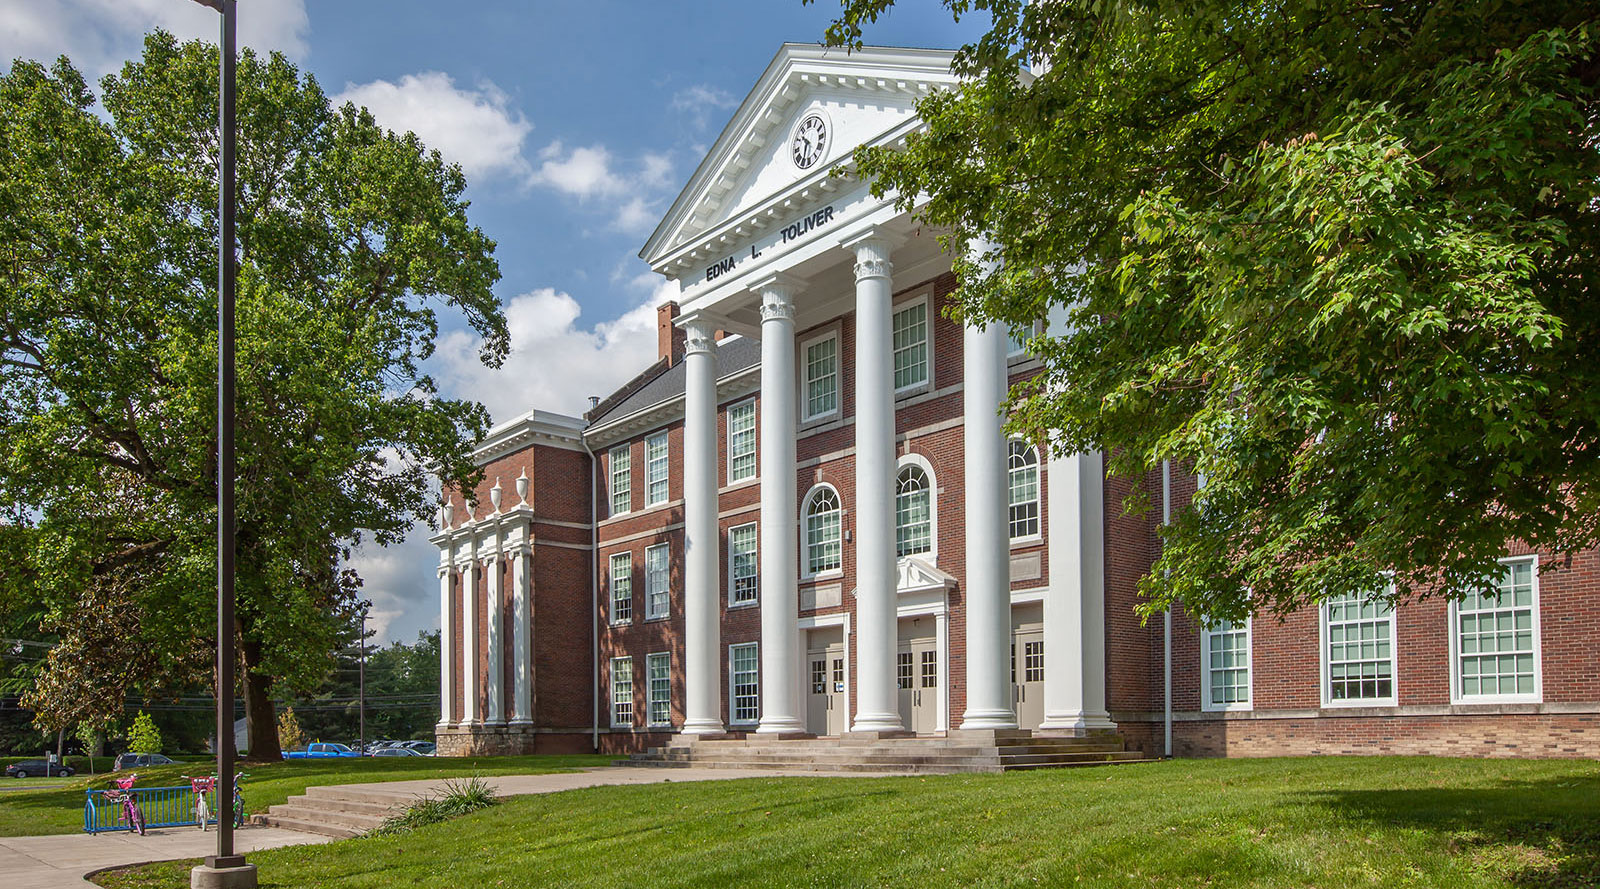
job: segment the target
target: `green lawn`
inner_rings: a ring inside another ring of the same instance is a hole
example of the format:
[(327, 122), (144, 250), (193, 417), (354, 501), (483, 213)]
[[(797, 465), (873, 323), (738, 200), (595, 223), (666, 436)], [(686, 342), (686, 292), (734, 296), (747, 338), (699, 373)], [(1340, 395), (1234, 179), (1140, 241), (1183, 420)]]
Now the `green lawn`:
[[(522, 774), (568, 770), (610, 764), (615, 757), (586, 755), (466, 758), (444, 757), (411, 757), (299, 760), (263, 764), (243, 763), (241, 769), (249, 775), (242, 783), (249, 812), (261, 812), (314, 785), (421, 779), (470, 775)], [(58, 789), (20, 790), (0, 793), (0, 837), (81, 832), (85, 789), (111, 787), (108, 776), (102, 774), (96, 777), (50, 778), (50, 784), (67, 785)], [(183, 774), (209, 774), (212, 764), (198, 759), (191, 763), (139, 770), (139, 786), (174, 786), (186, 784)], [(33, 783), (31, 778), (16, 783)]]
[[(1331, 758), (1190, 761), (987, 776), (870, 779), (768, 779), (600, 788), (508, 800), (492, 809), (404, 836), (355, 840), (253, 854), (264, 887), (512, 886), (593, 887), (857, 886), (1442, 887), (1586, 887), (1600, 885), (1600, 762)], [(126, 889), (184, 885), (189, 862), (150, 867), (102, 878), (102, 885)]]

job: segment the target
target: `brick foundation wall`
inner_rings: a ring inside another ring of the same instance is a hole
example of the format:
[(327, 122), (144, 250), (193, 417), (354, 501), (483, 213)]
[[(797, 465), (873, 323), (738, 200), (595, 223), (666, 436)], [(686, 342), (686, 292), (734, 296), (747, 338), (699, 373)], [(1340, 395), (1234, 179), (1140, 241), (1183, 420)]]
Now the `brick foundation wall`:
[[(1600, 758), (1600, 706), (1589, 713), (1503, 713), (1476, 715), (1441, 715), (1266, 717), (1198, 720), (1177, 718), (1173, 724), (1173, 753), (1181, 757), (1313, 755), (1432, 755), (1469, 757)], [(1162, 723), (1122, 719), (1117, 724), (1129, 747), (1153, 756), (1161, 756)]]

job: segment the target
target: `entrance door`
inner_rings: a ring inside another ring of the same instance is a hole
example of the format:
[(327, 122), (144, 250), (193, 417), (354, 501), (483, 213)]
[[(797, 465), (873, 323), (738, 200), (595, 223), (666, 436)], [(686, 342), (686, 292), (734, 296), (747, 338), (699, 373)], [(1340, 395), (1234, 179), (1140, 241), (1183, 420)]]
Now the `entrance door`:
[(1014, 705), (1020, 729), (1036, 729), (1043, 720), (1044, 708), (1044, 644), (1042, 627), (1037, 624), (1023, 624), (1014, 629), (1011, 650)]
[[(845, 661), (842, 641), (833, 641), (818, 637), (821, 633), (814, 631), (810, 640), (812, 647), (808, 648), (806, 663), (807, 692), (807, 731), (818, 735), (839, 736), (845, 729), (847, 718), (845, 696)], [(837, 630), (830, 635), (837, 637), (841, 635)]]
[(940, 730), (938, 719), (940, 687), (937, 640), (933, 635), (900, 638), (897, 655), (896, 672), (900, 714), (903, 726), (908, 730), (920, 733), (932, 733)]

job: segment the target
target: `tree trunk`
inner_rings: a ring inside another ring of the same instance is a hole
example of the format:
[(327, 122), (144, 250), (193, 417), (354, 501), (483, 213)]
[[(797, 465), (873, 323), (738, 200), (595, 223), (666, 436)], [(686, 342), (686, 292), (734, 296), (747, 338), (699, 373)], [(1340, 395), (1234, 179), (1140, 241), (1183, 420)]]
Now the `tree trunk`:
[(278, 735), (275, 707), (270, 697), (273, 679), (257, 671), (261, 658), (260, 646), (247, 641), (240, 645), (243, 654), (244, 666), (242, 677), (249, 752), (244, 758), (252, 761), (265, 762), (281, 761), (282, 756)]

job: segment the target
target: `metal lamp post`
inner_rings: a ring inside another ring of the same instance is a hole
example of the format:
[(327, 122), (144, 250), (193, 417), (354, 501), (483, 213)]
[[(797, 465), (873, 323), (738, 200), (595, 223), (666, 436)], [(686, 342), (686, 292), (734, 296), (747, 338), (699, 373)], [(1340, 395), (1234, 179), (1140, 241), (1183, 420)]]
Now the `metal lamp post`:
[(237, 270), (235, 210), (236, 198), (236, 50), (237, 0), (194, 0), (221, 13), (219, 113), (219, 181), (218, 430), (217, 480), (218, 492), (218, 564), (216, 693), (217, 851), (191, 872), (192, 889), (207, 887), (256, 887), (256, 868), (235, 852), (232, 820), (235, 747), (234, 722), (235, 650), (234, 644), (235, 570), (235, 489), (236, 467), (235, 438), (235, 305)]

